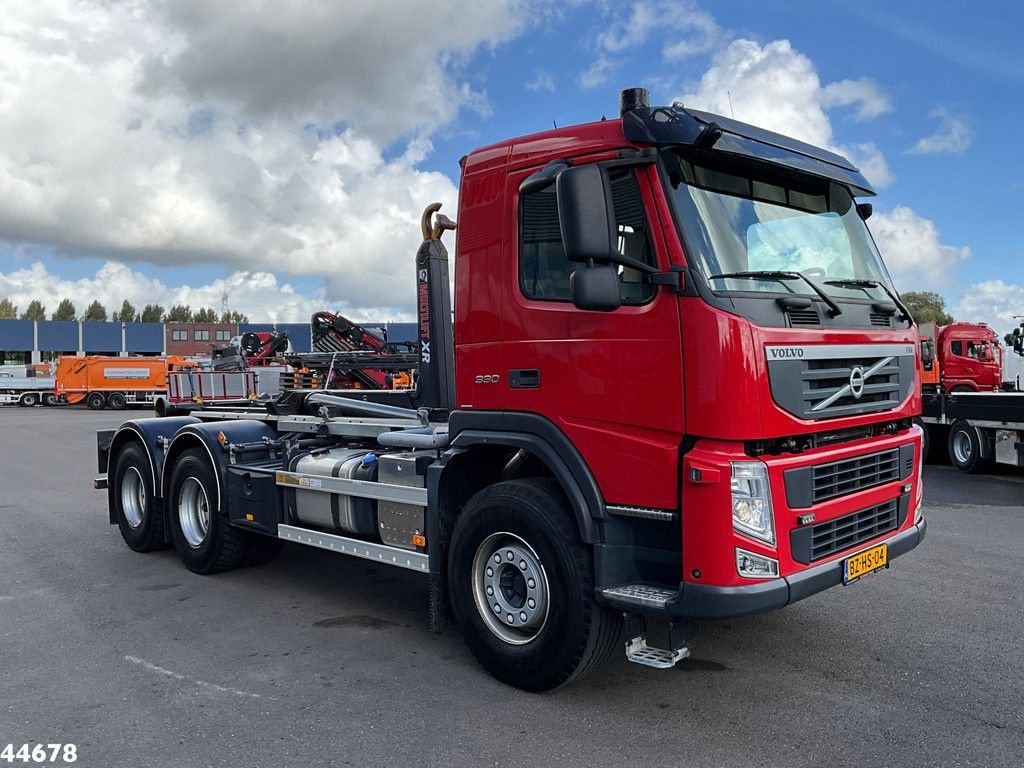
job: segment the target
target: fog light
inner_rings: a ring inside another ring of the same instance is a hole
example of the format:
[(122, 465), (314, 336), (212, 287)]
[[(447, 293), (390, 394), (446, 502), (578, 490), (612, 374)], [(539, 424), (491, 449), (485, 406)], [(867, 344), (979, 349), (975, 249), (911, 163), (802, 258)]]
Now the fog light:
[(731, 467), (731, 489), (733, 526), (735, 531), (760, 540), (771, 545), (775, 544), (775, 533), (770, 490), (767, 469), (763, 462), (732, 462)]
[(738, 548), (735, 550), (737, 571), (742, 578), (773, 578), (779, 575), (778, 561)]

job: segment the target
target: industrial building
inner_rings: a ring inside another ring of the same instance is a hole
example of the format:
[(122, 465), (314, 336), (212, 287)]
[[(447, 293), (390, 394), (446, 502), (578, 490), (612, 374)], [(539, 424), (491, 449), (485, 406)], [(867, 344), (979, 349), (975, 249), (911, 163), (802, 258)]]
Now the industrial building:
[[(126, 356), (175, 354), (207, 356), (213, 347), (226, 345), (231, 337), (251, 331), (287, 331), (294, 352), (311, 352), (311, 331), (308, 323), (254, 323), (232, 324), (63, 321), (0, 320), (0, 363), (31, 363), (66, 355), (89, 355), (93, 354)], [(396, 342), (416, 342), (416, 323), (364, 323), (367, 328), (385, 328), (389, 340)]]

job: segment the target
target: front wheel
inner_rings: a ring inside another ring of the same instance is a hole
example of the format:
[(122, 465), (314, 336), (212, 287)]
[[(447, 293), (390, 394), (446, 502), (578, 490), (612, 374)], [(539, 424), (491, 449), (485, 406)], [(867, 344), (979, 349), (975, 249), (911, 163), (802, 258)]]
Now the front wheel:
[(618, 643), (622, 618), (596, 604), (591, 551), (581, 542), (567, 502), (557, 483), (542, 478), (498, 483), (474, 495), (456, 523), (450, 547), (448, 580), (452, 607), (465, 640), (479, 663), (500, 681), (525, 690), (542, 691), (565, 684), (602, 662)]
[(116, 392), (109, 394), (107, 401), (108, 407), (114, 410), (122, 410), (126, 408), (127, 403), (126, 398), (122, 393)]
[(188, 569), (196, 573), (209, 574), (238, 567), (247, 559), (249, 541), (244, 532), (234, 529), (217, 509), (218, 487), (214, 471), (204, 451), (198, 447), (182, 452), (174, 466), (167, 500), (172, 539), (179, 558)]

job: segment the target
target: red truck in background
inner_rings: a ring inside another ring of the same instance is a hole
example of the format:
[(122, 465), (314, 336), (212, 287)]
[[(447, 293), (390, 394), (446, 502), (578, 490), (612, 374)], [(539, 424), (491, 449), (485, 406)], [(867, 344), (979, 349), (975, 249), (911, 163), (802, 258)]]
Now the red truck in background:
[(922, 351), (923, 376), (922, 383), (924, 387), (936, 387), (945, 393), (958, 392), (999, 392), (1003, 387), (1003, 358), (998, 336), (988, 325), (957, 322), (942, 327), (932, 323), (921, 324), (919, 328)]
[[(916, 327), (897, 294), (866, 226), (873, 189), (856, 168), (839, 155), (736, 121), (676, 105), (652, 108), (643, 89), (623, 91), (620, 117), (515, 138), (475, 150), (461, 161), (453, 323), (444, 232), (453, 222), (423, 218), (424, 239), (415, 260), (419, 321), (418, 378), (410, 391), (284, 392), (275, 402), (241, 412), (131, 421), (98, 435), (99, 488), (108, 488), (108, 518), (133, 550), (146, 551), (172, 544), (187, 569), (209, 574), (272, 557), (284, 540), (411, 570), (429, 578), (431, 624), (438, 629), (453, 617), (477, 660), (498, 679), (527, 690), (544, 690), (571, 681), (618, 648), (633, 662), (666, 669), (689, 654), (688, 622), (771, 611), (884, 568), (923, 541), (920, 404)], [(650, 617), (670, 623), (664, 648), (648, 644), (644, 624)]]

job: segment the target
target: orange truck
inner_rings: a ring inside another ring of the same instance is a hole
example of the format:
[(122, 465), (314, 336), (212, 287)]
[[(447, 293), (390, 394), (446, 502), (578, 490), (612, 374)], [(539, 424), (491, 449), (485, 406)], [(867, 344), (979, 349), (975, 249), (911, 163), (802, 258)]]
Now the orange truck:
[(117, 410), (123, 409), (132, 404), (153, 404), (157, 395), (167, 393), (167, 371), (194, 366), (187, 358), (178, 356), (156, 357), (125, 357), (91, 356), (78, 357), (64, 356), (57, 364), (55, 391), (62, 401), (71, 404), (85, 402), (90, 409), (99, 410), (107, 407)]

